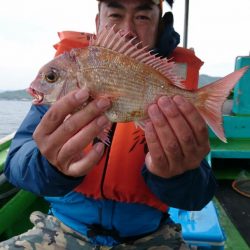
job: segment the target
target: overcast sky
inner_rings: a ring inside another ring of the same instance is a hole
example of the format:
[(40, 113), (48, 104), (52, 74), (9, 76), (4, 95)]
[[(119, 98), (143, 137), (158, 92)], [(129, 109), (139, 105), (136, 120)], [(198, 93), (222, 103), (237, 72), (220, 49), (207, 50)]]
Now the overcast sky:
[[(55, 51), (52, 45), (58, 42), (57, 32), (67, 30), (95, 32), (95, 27), (94, 20), (97, 9), (97, 5), (95, 0), (73, 0), (69, 1), (63, 0), (7, 0), (1, 1), (0, 10), (0, 46), (1, 50), (0, 55), (0, 90), (11, 90), (27, 88), (36, 75), (40, 67), (50, 60), (53, 56)], [(234, 64), (236, 56), (245, 56), (249, 55), (250, 47), (250, 34), (249, 30), (250, 20), (250, 0), (190, 0), (189, 36), (188, 47), (194, 47), (197, 56), (205, 62), (201, 69), (201, 73), (213, 76), (223, 76), (234, 70)], [(173, 11), (175, 18), (175, 28), (183, 38), (184, 8), (184, 0), (175, 0)], [(183, 43), (181, 40), (181, 47)]]

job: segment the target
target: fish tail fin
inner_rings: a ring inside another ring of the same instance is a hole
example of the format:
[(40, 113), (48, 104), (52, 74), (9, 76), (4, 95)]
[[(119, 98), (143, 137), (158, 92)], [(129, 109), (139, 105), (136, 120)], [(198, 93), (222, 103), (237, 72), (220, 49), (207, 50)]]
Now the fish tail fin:
[(198, 98), (198, 102), (197, 107), (200, 113), (204, 119), (213, 131), (218, 137), (221, 140), (226, 143), (227, 141), (224, 133), (222, 115), (222, 108), (223, 104), (233, 88), (239, 80), (250, 67), (246, 66), (228, 75), (223, 78), (218, 80), (211, 84), (209, 84), (197, 90)]

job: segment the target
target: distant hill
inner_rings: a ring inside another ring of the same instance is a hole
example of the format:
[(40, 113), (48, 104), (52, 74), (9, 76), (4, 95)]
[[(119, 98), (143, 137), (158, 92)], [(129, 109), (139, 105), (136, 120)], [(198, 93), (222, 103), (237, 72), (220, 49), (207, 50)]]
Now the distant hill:
[(0, 99), (5, 100), (32, 100), (32, 97), (25, 91), (27, 90), (15, 90), (13, 91), (6, 91), (0, 92)]
[(203, 86), (213, 82), (220, 79), (222, 77), (216, 77), (203, 74), (202, 73), (199, 77), (199, 86)]

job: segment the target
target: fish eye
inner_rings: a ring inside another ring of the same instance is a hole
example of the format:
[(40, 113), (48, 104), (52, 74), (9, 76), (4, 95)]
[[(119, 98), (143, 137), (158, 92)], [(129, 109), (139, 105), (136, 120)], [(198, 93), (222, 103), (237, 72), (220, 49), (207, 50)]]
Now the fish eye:
[(52, 69), (51, 71), (46, 74), (45, 75), (45, 80), (49, 83), (53, 83), (57, 81), (59, 77), (59, 75), (56, 71)]

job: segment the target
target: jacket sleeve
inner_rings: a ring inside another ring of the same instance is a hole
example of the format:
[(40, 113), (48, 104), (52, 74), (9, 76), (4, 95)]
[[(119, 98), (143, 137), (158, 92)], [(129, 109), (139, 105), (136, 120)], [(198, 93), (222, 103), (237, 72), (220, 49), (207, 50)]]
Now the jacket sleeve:
[(41, 154), (35, 142), (32, 137), (34, 130), (48, 109), (46, 106), (37, 106), (33, 105), (13, 138), (9, 152), (6, 160), (4, 172), (9, 181), (14, 185), (21, 188), (42, 196), (57, 196), (64, 195), (70, 191), (82, 181), (82, 178), (73, 178), (64, 175), (51, 165)]
[(168, 179), (162, 178), (153, 174), (144, 166), (142, 173), (146, 183), (154, 194), (162, 201), (168, 205), (168, 206), (191, 211), (200, 210), (211, 200), (214, 195), (217, 186), (216, 181), (211, 168), (208, 164), (206, 160), (204, 159), (198, 168), (193, 170), (188, 171), (181, 175)]

